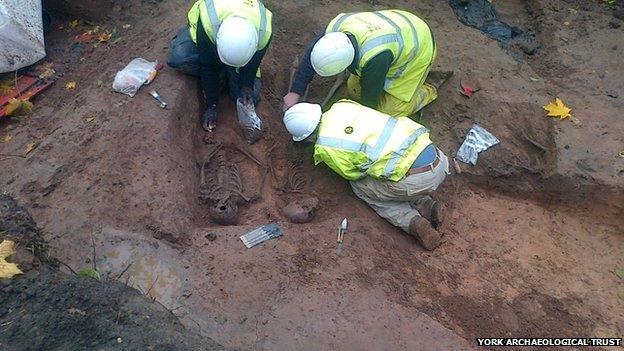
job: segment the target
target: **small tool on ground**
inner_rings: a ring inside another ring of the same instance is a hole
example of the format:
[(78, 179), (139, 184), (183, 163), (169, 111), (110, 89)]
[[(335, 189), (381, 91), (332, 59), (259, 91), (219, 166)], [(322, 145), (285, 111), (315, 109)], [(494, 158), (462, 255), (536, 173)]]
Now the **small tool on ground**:
[(283, 235), (282, 230), (274, 223), (270, 223), (254, 230), (240, 237), (241, 241), (242, 241), (248, 249), (263, 242), (267, 240), (273, 239)]
[(165, 109), (169, 106), (168, 105), (162, 98), (156, 90), (151, 90), (149, 94), (155, 99), (159, 102), (161, 108)]
[(337, 243), (338, 243), (337, 250), (337, 254), (340, 255), (343, 251), (343, 242), (344, 234), (347, 230), (348, 224), (347, 218), (344, 218), (341, 223), (338, 230)]

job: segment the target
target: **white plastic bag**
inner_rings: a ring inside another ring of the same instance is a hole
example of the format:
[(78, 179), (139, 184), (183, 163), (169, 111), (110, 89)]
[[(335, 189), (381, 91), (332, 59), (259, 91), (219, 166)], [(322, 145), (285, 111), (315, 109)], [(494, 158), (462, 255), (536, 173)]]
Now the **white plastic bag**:
[(33, 64), (46, 56), (44, 42), (41, 0), (0, 0), (0, 73), (13, 71)]
[(113, 90), (120, 93), (126, 94), (132, 97), (136, 95), (141, 86), (145, 84), (149, 84), (154, 77), (155, 78), (157, 62), (151, 62), (141, 58), (136, 58), (129, 63), (125, 68), (116, 74), (113, 84)]
[(476, 165), (478, 158), (478, 154), (490, 148), (491, 147), (500, 143), (499, 139), (482, 127), (476, 124), (475, 123), (468, 133), (463, 143), (457, 153), (457, 159), (468, 164)]
[(248, 104), (244, 104), (240, 98), (237, 101), (237, 115), (239, 123), (243, 131), (246, 140), (249, 144), (253, 144), (260, 139), (262, 132), (262, 123), (261, 119), (257, 115), (253, 103)]

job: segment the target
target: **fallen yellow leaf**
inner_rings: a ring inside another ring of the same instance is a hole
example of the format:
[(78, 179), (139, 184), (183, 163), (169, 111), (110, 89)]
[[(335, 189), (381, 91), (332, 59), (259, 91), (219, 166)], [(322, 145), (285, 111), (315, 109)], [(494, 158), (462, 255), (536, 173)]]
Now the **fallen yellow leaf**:
[(26, 145), (26, 147), (24, 152), (24, 156), (28, 156), (27, 155), (38, 147), (40, 142), (36, 141), (37, 142), (32, 142)]
[(557, 98), (556, 97), (556, 101), (550, 103), (543, 107), (548, 113), (547, 116), (552, 117), (558, 117), (559, 119), (563, 119), (567, 118), (571, 116), (571, 109), (566, 106), (561, 99)]
[(71, 28), (76, 28), (79, 24), (79, 20), (75, 19), (76, 20), (71, 21), (69, 24)]
[(104, 43), (108, 42), (111, 39), (112, 35), (113, 34), (105, 32), (101, 34), (100, 34), (98, 38), (99, 42)]
[(68, 90), (72, 90), (76, 88), (77, 84), (75, 81), (69, 81), (65, 86), (66, 89)]
[(0, 244), (0, 278), (11, 278), (17, 274), (23, 274), (16, 264), (7, 262), (6, 259), (14, 253), (14, 242), (9, 240), (3, 240)]
[(13, 136), (11, 135), (7, 135), (3, 137), (2, 140), (3, 143), (9, 143), (13, 138)]
[(12, 116), (20, 114), (26, 114), (32, 112), (33, 105), (30, 101), (12, 98), (6, 106), (6, 110), (5, 112), (7, 116)]
[(51, 62), (46, 62), (37, 66), (35, 70), (39, 77), (39, 78), (44, 79), (52, 77), (56, 73)]

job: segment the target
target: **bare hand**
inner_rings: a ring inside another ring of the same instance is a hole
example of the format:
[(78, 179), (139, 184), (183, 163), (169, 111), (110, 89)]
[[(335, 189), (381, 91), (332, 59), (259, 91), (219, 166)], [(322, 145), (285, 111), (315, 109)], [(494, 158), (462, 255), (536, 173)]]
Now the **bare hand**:
[(296, 93), (292, 92), (291, 92), (284, 96), (283, 101), (283, 110), (284, 112), (288, 110), (291, 107), (298, 103), (300, 99), (300, 95)]

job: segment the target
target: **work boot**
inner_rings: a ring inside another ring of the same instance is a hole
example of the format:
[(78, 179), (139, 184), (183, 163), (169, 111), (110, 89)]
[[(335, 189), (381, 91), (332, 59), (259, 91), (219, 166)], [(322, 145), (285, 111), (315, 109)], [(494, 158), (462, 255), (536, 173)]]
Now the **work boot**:
[(427, 196), (425, 200), (414, 202), (413, 207), (426, 219), (428, 220), (435, 229), (438, 229), (442, 221), (440, 214), (440, 208), (438, 202)]
[(442, 239), (441, 235), (437, 230), (433, 228), (430, 222), (426, 219), (420, 216), (415, 216), (410, 223), (409, 230), (409, 234), (416, 238), (418, 241), (426, 250), (431, 251), (435, 250), (442, 243)]
[(205, 131), (210, 132), (211, 132), (216, 128), (217, 118), (217, 106), (215, 105), (210, 105), (206, 110), (201, 117), (201, 121), (202, 127)]
[(454, 71), (431, 71), (426, 79), (426, 82), (438, 89), (445, 83), (454, 75)]

